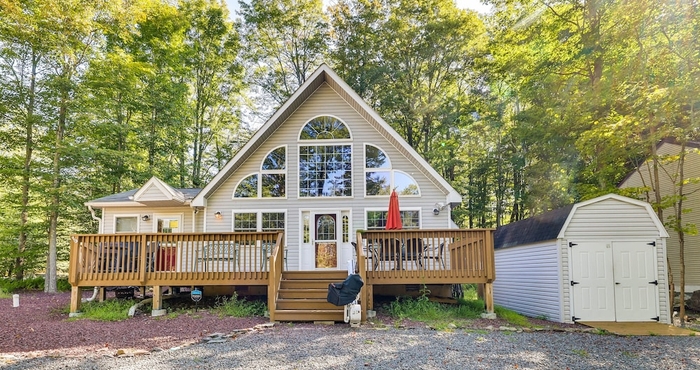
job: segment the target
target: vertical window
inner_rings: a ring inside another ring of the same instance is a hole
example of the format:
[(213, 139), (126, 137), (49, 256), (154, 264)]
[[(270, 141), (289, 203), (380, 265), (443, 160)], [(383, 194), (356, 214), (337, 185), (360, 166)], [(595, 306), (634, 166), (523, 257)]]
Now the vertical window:
[(299, 197), (329, 197), (352, 196), (352, 151), (350, 145), (330, 145), (328, 146), (301, 146), (299, 156)]
[(134, 216), (133, 217), (115, 217), (115, 233), (137, 233), (138, 217)]
[(308, 212), (304, 212), (303, 215), (303, 243), (310, 243), (310, 216)]
[(343, 215), (342, 218), (342, 242), (346, 244), (349, 240), (349, 219), (347, 215)]

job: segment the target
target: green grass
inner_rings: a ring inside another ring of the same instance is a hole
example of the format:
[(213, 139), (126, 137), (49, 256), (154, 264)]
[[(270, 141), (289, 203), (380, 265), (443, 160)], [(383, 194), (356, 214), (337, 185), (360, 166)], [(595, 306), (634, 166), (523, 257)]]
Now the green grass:
[[(0, 278), (0, 291), (10, 294), (20, 291), (43, 291), (45, 282), (43, 277), (37, 277), (35, 278), (28, 278), (21, 280), (6, 278)], [(66, 277), (57, 278), (57, 291), (70, 291), (71, 286)]]
[[(446, 304), (430, 301), (428, 296), (429, 292), (424, 288), (422, 295), (416, 298), (408, 297), (400, 297), (383, 307), (389, 315), (396, 320), (394, 326), (401, 325), (402, 321), (408, 319), (424, 322), (437, 330), (447, 330), (465, 327), (465, 322), (472, 319), (480, 318), (484, 310), (484, 301), (477, 299), (476, 286), (472, 284), (464, 286), (464, 299), (457, 299), (457, 304)], [(511, 310), (496, 306), (495, 311), (498, 317), (504, 319), (514, 326), (527, 327), (533, 327), (527, 318)]]
[(572, 350), (572, 352), (580, 356), (581, 357), (588, 357), (589, 355), (589, 353), (585, 350)]
[(248, 301), (245, 299), (239, 299), (235, 293), (230, 297), (219, 297), (212, 311), (220, 316), (245, 317), (258, 316), (263, 316), (267, 310), (267, 306), (264, 302), (258, 301)]
[(12, 297), (12, 294), (3, 290), (4, 289), (0, 289), (0, 299), (3, 298), (8, 298)]
[[(122, 321), (128, 319), (128, 312), (130, 307), (136, 303), (134, 300), (110, 299), (102, 302), (92, 301), (81, 304), (81, 308), (82, 316), (76, 319), (86, 319), (96, 321)], [(67, 307), (64, 312), (69, 312), (69, 307)]]

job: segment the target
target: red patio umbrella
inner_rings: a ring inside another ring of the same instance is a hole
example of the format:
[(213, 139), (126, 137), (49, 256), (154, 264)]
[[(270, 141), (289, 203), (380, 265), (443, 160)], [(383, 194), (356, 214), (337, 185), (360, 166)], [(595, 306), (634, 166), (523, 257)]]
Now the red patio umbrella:
[(398, 230), (402, 229), (402, 223), (399, 208), (398, 196), (393, 189), (390, 198), (389, 206), (387, 215), (387, 219), (385, 229), (388, 230)]

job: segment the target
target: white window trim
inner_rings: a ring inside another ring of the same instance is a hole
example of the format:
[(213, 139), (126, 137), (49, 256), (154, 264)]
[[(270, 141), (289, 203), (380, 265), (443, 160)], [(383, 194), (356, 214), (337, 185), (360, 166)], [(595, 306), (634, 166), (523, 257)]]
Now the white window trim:
[(284, 224), (285, 222), (284, 231), (285, 235), (288, 235), (287, 231), (289, 222), (287, 209), (267, 209), (261, 210), (239, 209), (235, 209), (231, 211), (231, 230), (235, 232), (235, 215), (243, 213), (251, 213), (256, 214), (256, 232), (262, 232), (262, 213), (280, 213), (284, 214)]
[(137, 214), (116, 214), (114, 215), (113, 216), (113, 227), (112, 229), (114, 234), (130, 234), (127, 232), (119, 232), (116, 230), (117, 222), (116, 223), (117, 218), (124, 218), (135, 217), (137, 222), (136, 221), (137, 229), (135, 233), (140, 233), (141, 217), (141, 215)]
[(179, 218), (179, 222), (181, 226), (179, 227), (180, 231), (177, 233), (182, 233), (186, 232), (184, 229), (184, 213), (154, 213), (149, 222), (153, 223), (152, 228), (152, 232), (157, 233), (157, 218)]
[[(341, 142), (317, 140), (310, 140), (308, 141), (304, 141), (297, 145), (297, 164), (296, 162), (297, 170), (296, 193), (297, 199), (342, 199), (346, 200), (355, 198), (355, 188), (354, 190), (355, 183), (354, 179), (356, 170), (353, 164), (354, 158), (351, 157), (351, 169), (352, 173), (350, 186), (352, 194), (350, 196), (306, 197), (300, 196), (301, 181), (299, 179), (301, 172), (299, 168), (301, 162), (300, 157), (301, 153), (300, 148), (303, 146), (314, 146), (308, 144), (315, 142), (322, 142), (322, 144), (316, 146), (343, 145), (350, 145), (351, 156), (355, 156), (354, 148), (354, 144), (350, 142), (344, 141)], [(235, 199), (241, 199), (240, 197)], [(278, 199), (277, 197), (272, 199)]]
[[(400, 170), (393, 168), (393, 162), (385, 150), (381, 147), (372, 143), (364, 143), (363, 148), (363, 162), (362, 162), (364, 171), (363, 174), (363, 194), (365, 198), (386, 198), (390, 197), (390, 194), (384, 195), (367, 195), (367, 172), (389, 172), (390, 176), (390, 189), (395, 189), (395, 173), (398, 172), (403, 174), (413, 180), (417, 187), (418, 191), (418, 195), (399, 195), (402, 197), (408, 197), (419, 198), (422, 196), (421, 187), (413, 176), (405, 171)], [(372, 146), (377, 148), (383, 152), (389, 162), (389, 167), (377, 168), (370, 168), (366, 167), (367, 161), (366, 150), (367, 146)]]
[[(423, 213), (421, 207), (403, 207), (399, 206), (400, 211), (418, 211), (419, 227), (418, 229), (412, 229), (415, 230), (419, 230), (423, 228)], [(372, 211), (384, 211), (388, 212), (388, 209), (385, 207), (369, 207), (364, 209), (363, 213), (364, 225), (364, 230), (368, 230), (368, 223), (367, 212)]]
[[(289, 174), (288, 175), (289, 164), (288, 145), (281, 145), (275, 147), (266, 153), (261, 161), (257, 172), (246, 173), (236, 184), (233, 190), (231, 197), (232, 200), (241, 201), (249, 200), (253, 199), (257, 200), (264, 199), (270, 199), (279, 200), (288, 198), (288, 182)], [(285, 174), (285, 180), (284, 184), (285, 188), (285, 197), (263, 197), (262, 186), (262, 177), (266, 174)], [(285, 151), (285, 169), (281, 170), (263, 170), (262, 167), (265, 160), (273, 151), (281, 147), (284, 147)], [(238, 198), (235, 196), (236, 191), (242, 182), (249, 177), (254, 175), (257, 176), (257, 197), (242, 197)]]
[[(298, 142), (302, 142), (306, 143), (313, 142), (331, 142), (353, 140), (354, 137), (349, 125), (342, 119), (335, 115), (329, 114), (320, 114), (316, 115), (305, 121), (298, 131), (296, 137)], [(331, 117), (336, 119), (342, 123), (347, 129), (350, 137), (341, 139), (301, 139), (301, 134), (308, 123), (313, 120), (319, 117)]]

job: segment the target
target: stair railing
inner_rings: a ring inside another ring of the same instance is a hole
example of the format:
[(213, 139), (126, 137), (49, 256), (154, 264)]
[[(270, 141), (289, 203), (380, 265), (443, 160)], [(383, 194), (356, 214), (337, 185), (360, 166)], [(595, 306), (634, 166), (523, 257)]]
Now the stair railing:
[(278, 233), (276, 243), (269, 257), (269, 269), (268, 292), (268, 305), (269, 317), (271, 322), (275, 322), (275, 314), (277, 298), (280, 287), (282, 272), (283, 274), (284, 248), (284, 232)]

